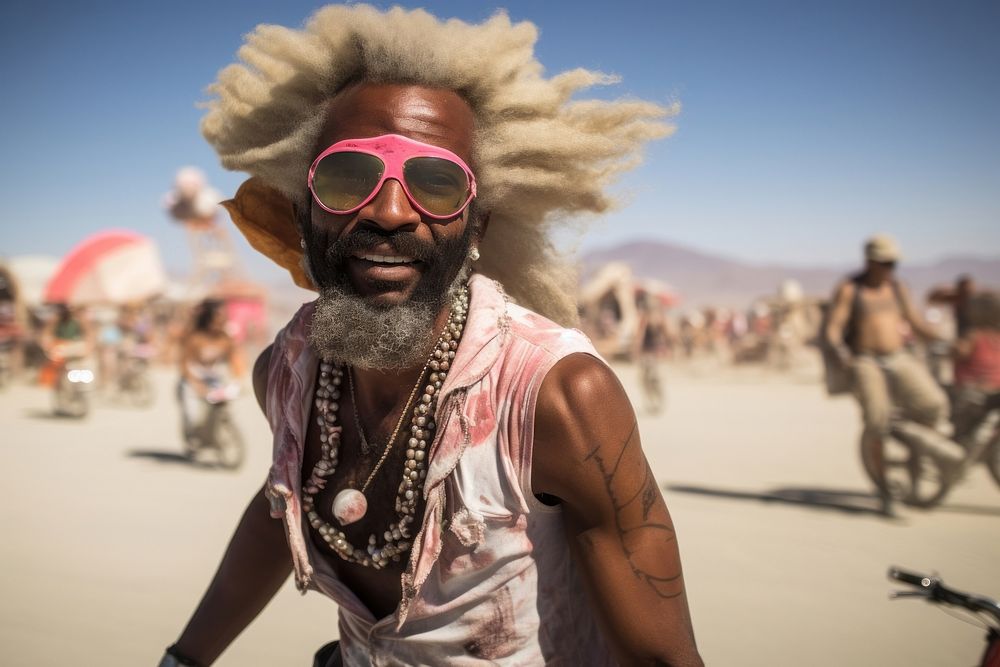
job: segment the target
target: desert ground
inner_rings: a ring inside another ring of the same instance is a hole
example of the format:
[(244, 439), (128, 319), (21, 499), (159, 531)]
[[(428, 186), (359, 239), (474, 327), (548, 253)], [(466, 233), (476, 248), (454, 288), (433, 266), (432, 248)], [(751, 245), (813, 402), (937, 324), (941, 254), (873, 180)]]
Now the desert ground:
[[(857, 458), (858, 413), (850, 398), (831, 400), (824, 395), (811, 365), (792, 373), (729, 368), (707, 363), (664, 365), (669, 405), (659, 416), (644, 413), (635, 368), (617, 367), (638, 408), (644, 447), (670, 507), (679, 535), (689, 599), (699, 646), (707, 665), (974, 665), (981, 651), (983, 631), (918, 601), (890, 601), (886, 569), (892, 564), (939, 573), (955, 587), (1000, 597), (1000, 491), (981, 467), (932, 512), (902, 509), (897, 519), (881, 517)], [(266, 474), (270, 450), (269, 430), (248, 391), (232, 405), (249, 447), (246, 464), (236, 473), (191, 464), (182, 458), (172, 373), (161, 369), (154, 374), (159, 396), (153, 409), (137, 409), (100, 402), (83, 422), (51, 417), (49, 391), (18, 384), (0, 394), (0, 457), (5, 489), (0, 511), (0, 662), (10, 667), (76, 664), (120, 666), (155, 665), (164, 647), (175, 639), (212, 575), (241, 511)], [(309, 666), (315, 649), (336, 635), (336, 606), (316, 593), (300, 596), (289, 583), (217, 664)]]

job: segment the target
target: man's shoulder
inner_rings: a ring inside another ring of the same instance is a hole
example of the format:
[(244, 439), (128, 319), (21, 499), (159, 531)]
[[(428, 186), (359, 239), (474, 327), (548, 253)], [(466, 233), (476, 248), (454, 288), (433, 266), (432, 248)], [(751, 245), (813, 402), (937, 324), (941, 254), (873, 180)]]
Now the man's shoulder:
[(865, 278), (864, 271), (845, 275), (838, 281), (837, 286), (838, 291), (844, 290), (852, 292), (855, 291)]
[(543, 315), (513, 301), (506, 293), (500, 283), (482, 274), (473, 274), (470, 283), (473, 299), (473, 309), (477, 311), (477, 322), (490, 328), (497, 326), (501, 334), (506, 338), (520, 343), (543, 348), (555, 353), (564, 347), (568, 350), (593, 352), (593, 347), (588, 337), (579, 330), (564, 326)]
[(508, 303), (507, 312), (512, 335), (526, 343), (547, 348), (558, 347), (566, 347), (574, 350), (585, 351), (592, 351), (593, 347), (591, 341), (584, 333), (577, 329), (563, 326), (544, 316), (518, 304)]

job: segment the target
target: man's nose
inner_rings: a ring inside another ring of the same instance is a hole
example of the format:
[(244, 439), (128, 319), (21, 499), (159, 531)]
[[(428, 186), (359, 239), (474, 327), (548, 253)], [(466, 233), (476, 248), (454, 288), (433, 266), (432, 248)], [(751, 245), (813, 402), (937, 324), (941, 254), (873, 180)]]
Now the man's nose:
[(388, 231), (392, 231), (409, 226), (414, 226), (420, 223), (421, 215), (413, 206), (409, 200), (400, 182), (391, 178), (385, 181), (376, 196), (358, 212), (358, 220), (367, 220)]

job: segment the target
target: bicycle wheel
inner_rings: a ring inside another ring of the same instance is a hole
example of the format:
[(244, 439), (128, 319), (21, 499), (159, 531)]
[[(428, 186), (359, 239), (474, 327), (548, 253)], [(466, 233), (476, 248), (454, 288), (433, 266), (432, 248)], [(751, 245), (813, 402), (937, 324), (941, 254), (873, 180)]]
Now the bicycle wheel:
[(77, 391), (63, 383), (56, 387), (53, 399), (53, 406), (55, 414), (78, 419), (85, 417), (89, 411), (89, 398), (84, 392)]
[(220, 467), (231, 470), (239, 468), (242, 464), (245, 457), (245, 446), (242, 436), (226, 410), (220, 410), (215, 420), (212, 439)]
[(151, 379), (147, 373), (143, 372), (139, 372), (131, 378), (126, 388), (126, 392), (131, 404), (135, 407), (145, 408), (153, 405), (155, 397), (154, 389)]
[(191, 429), (182, 429), (182, 435), (184, 454), (191, 462), (197, 462), (198, 452), (202, 448), (201, 437)]
[(991, 475), (998, 486), (1000, 486), (1000, 432), (995, 437), (988, 450), (985, 457), (985, 462), (989, 470)]
[(867, 474), (877, 488), (887, 493), (894, 499), (907, 505), (920, 508), (930, 508), (940, 503), (949, 491), (951, 483), (947, 465), (938, 457), (927, 452), (923, 443), (915, 436), (894, 425), (890, 434), (883, 442), (883, 454), (885, 469), (885, 478), (881, 479), (877, 473), (866, 446), (862, 441), (862, 460)]

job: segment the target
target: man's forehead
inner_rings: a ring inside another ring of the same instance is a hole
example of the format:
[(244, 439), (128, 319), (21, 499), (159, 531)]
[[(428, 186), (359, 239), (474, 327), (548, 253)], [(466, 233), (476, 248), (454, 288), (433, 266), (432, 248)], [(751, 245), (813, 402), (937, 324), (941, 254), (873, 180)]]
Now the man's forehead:
[(467, 161), (471, 160), (472, 145), (475, 125), (472, 109), (464, 99), (455, 92), (447, 89), (405, 84), (379, 84), (364, 83), (353, 85), (341, 91), (329, 101), (325, 121), (319, 139), (318, 151), (342, 139), (376, 136), (393, 133), (449, 149)]

